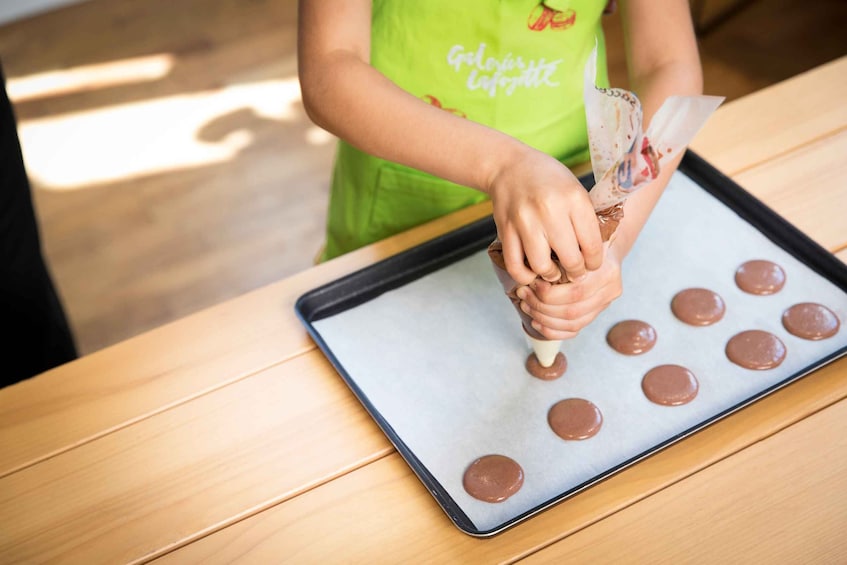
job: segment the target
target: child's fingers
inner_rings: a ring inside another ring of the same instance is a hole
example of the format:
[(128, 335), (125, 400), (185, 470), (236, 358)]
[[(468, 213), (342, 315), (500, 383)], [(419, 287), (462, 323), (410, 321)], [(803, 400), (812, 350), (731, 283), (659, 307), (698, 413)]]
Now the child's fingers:
[(596, 215), (592, 208), (590, 210), (574, 215), (573, 220), (573, 224), (582, 254), (586, 269), (591, 270), (596, 270), (602, 265), (604, 252), (600, 228)]
[(519, 237), (515, 231), (511, 229), (504, 229), (500, 238), (502, 243), (504, 262), (508, 273), (515, 281), (521, 285), (530, 285), (536, 278), (536, 273), (527, 267), (524, 262), (524, 251)]
[[(530, 289), (526, 289), (520, 293), (523, 302), (529, 310), (527, 313), (537, 313), (552, 317), (569, 320), (573, 320), (581, 317), (587, 314), (596, 307), (594, 303), (591, 299), (593, 295), (582, 300), (564, 303), (546, 303), (539, 299), (538, 295)], [(567, 285), (555, 285), (558, 287)]]
[(599, 270), (591, 273), (583, 281), (556, 285), (538, 281), (530, 287), (519, 289), (518, 296), (522, 300), (521, 309), (544, 326), (554, 330), (575, 331), (580, 327), (572, 322), (579, 320), (584, 321), (586, 317), (598, 314), (622, 294), (622, 283), (619, 270), (614, 262)]
[(569, 205), (570, 211), (569, 216), (566, 221), (557, 223), (550, 227), (551, 243), (560, 263), (567, 274), (568, 280), (573, 281), (581, 280), (585, 275), (587, 270), (596, 270), (602, 263), (602, 241), (594, 212), (589, 199), (582, 190), (578, 197), (572, 197)]
[[(540, 234), (524, 237), (524, 250), (528, 262), (531, 269), (544, 280), (552, 282), (558, 281), (561, 277), (561, 272), (559, 268), (553, 260), (551, 254), (551, 246), (546, 237)], [(571, 241), (572, 246), (576, 245), (576, 240), (572, 236)], [(581, 255), (579, 261), (581, 265)]]
[(596, 281), (584, 279), (585, 280), (564, 284), (554, 285), (549, 283), (537, 284), (533, 286), (534, 295), (539, 302), (551, 305), (560, 305), (576, 303), (585, 299), (595, 293), (598, 287), (603, 284)]
[(572, 339), (578, 335), (580, 331), (590, 324), (600, 312), (596, 313), (591, 313), (576, 320), (560, 321), (562, 320), (550, 319), (551, 325), (545, 325), (544, 321), (533, 320), (532, 327), (547, 339), (560, 340)]
[(540, 315), (563, 320), (576, 320), (592, 312), (599, 312), (621, 295), (616, 284), (606, 284), (598, 288), (585, 289), (591, 293), (578, 301), (563, 304), (547, 303), (540, 299), (537, 294), (530, 289), (524, 290), (519, 295), (526, 306), (525, 311), (532, 316)]
[[(533, 328), (549, 339), (567, 339), (575, 335), (590, 323), (608, 306), (608, 302), (598, 301), (588, 309), (585, 313), (578, 317), (570, 319), (566, 319), (541, 313), (531, 309), (525, 302), (520, 306), (524, 312), (531, 316), (533, 320), (532, 324)], [(553, 337), (555, 335), (568, 337)]]
[(558, 340), (562, 341), (574, 338), (578, 335), (579, 331), (573, 332), (554, 330), (544, 327), (533, 321), (533, 328), (540, 333), (547, 339), (552, 340)]
[[(551, 230), (551, 241), (550, 245), (555, 252), (559, 261), (567, 276), (568, 280), (574, 281), (582, 279), (586, 273), (586, 267), (582, 253), (580, 251), (577, 237), (571, 228), (571, 225), (567, 225)], [(546, 278), (547, 281), (555, 282), (558, 278)]]

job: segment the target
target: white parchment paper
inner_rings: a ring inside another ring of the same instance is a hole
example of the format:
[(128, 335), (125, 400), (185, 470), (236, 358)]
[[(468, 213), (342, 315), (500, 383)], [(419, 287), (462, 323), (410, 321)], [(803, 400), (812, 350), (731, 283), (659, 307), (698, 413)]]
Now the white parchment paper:
[[(344, 368), (390, 425), (481, 531), (491, 530), (738, 404), (794, 374), (847, 344), (847, 331), (843, 326), (835, 337), (815, 342), (791, 336), (781, 325), (782, 312), (795, 303), (811, 301), (824, 304), (847, 322), (847, 295), (775, 245), (681, 173), (676, 173), (623, 268), (624, 294), (575, 339), (562, 343), (570, 367), (560, 380), (545, 382), (530, 377), (523, 368), (528, 348), (517, 315), (497, 282), (485, 250), (357, 307), (313, 324)], [(484, 503), (469, 496), (461, 486), (465, 468), (478, 457), (495, 452), (515, 459), (525, 470), (525, 483), (520, 491), (502, 503)], [(787, 357), (780, 367), (767, 371), (746, 370), (728, 362), (723, 350), (729, 337), (746, 329), (762, 329), (774, 333), (787, 345)], [(650, 368), (669, 362), (689, 367), (700, 383), (699, 395), (688, 405), (669, 407), (652, 404), (641, 392), (641, 378)], [(599, 434), (585, 441), (564, 441), (547, 426), (547, 410), (559, 400), (571, 397), (588, 398), (601, 409), (605, 421)], [(721, 294), (728, 308), (724, 319), (710, 327), (691, 327), (675, 319), (669, 307), (674, 293), (689, 287), (706, 287)], [(735, 287), (734, 272), (742, 262), (763, 258), (781, 265), (788, 275), (784, 290), (772, 296), (749, 296)], [(641, 356), (622, 356), (606, 345), (605, 336), (611, 326), (624, 319), (640, 319), (656, 327), (659, 340), (652, 350)]]

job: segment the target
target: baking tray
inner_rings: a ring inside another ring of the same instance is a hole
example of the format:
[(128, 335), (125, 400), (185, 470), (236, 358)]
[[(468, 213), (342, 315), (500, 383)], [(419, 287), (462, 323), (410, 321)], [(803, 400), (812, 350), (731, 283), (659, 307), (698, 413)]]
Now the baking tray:
[[(472, 536), (492, 536), (614, 474), (796, 380), (847, 353), (847, 330), (825, 340), (810, 342), (789, 335), (775, 320), (784, 308), (800, 301), (822, 302), (847, 322), (847, 266), (698, 156), (689, 150), (624, 267), (624, 294), (575, 339), (562, 344), (570, 365), (565, 377), (549, 383), (530, 378), (521, 368), (527, 352), (517, 316), (491, 270), (485, 250), (497, 232), (490, 216), (303, 294), (295, 304), (297, 315), (337, 371), (455, 525)], [(526, 477), (523, 489), (503, 503), (491, 504), (472, 499), (460, 488), (462, 471), (477, 455), (521, 449)], [(730, 365), (721, 352), (688, 360), (704, 336), (718, 345), (741, 329), (767, 329), (788, 345), (789, 357), (778, 370), (750, 371)], [(604, 399), (604, 427), (595, 438), (576, 443), (545, 437), (546, 407), (569, 395)], [(646, 369), (667, 362), (689, 366), (701, 381), (700, 395), (685, 407), (658, 407), (640, 396), (619, 391), (638, 384)], [(771, 297), (746, 297), (728, 281), (727, 271), (742, 258), (770, 258), (785, 267), (794, 285)], [(711, 288), (723, 296), (729, 310), (724, 320), (707, 328), (685, 327), (668, 312), (672, 290), (698, 286)], [(641, 318), (659, 329), (659, 343), (649, 354), (632, 358), (609, 352), (603, 337), (615, 320)], [(668, 233), (660, 222), (677, 220), (694, 201), (695, 210), (689, 210), (679, 228), (690, 235)], [(682, 238), (697, 240), (692, 247), (670, 248)], [(425, 332), (429, 315), (444, 331)], [(615, 414), (627, 414), (627, 422), (608, 423)], [(566, 466), (577, 459), (582, 467), (571, 472)], [(604, 370), (601, 376), (587, 375), (587, 368)], [(441, 357), (458, 359), (457, 364), (436, 362)], [(404, 359), (412, 360), (413, 368), (398, 365)], [(427, 293), (439, 292), (437, 305)], [(563, 455), (556, 443), (569, 445)], [(469, 339), (456, 339), (453, 330)], [(482, 391), (484, 381), (494, 383)]]

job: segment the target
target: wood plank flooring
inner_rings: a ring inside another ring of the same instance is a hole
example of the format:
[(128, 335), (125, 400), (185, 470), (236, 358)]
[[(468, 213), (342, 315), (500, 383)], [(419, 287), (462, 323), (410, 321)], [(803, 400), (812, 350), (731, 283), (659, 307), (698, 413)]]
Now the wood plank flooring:
[[(45, 251), (82, 353), (88, 353), (309, 267), (321, 244), (328, 183), (334, 148), (332, 138), (311, 125), (301, 106), (296, 80), (296, 4), (295, 0), (90, 0), (0, 27), (0, 57), (8, 79), (41, 226)], [(847, 53), (847, 4), (839, 0), (762, 0), (746, 3), (738, 13), (700, 38), (707, 93), (737, 98)], [(612, 83), (626, 85), (619, 24), (615, 17), (607, 20)]]

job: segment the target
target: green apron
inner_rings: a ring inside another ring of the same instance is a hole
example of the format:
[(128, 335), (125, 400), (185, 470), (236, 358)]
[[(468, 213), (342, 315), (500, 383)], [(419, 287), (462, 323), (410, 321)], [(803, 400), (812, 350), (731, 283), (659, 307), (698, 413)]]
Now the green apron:
[[(506, 133), (570, 166), (589, 159), (582, 90), (583, 66), (596, 41), (599, 45), (598, 81), (604, 86), (608, 85), (604, 40), (600, 20), (607, 0), (466, 0), (373, 0), (371, 40), (371, 64), (404, 90), (442, 109)], [(326, 245), (321, 258), (323, 261), (488, 198), (484, 193), (446, 181), (414, 169), (372, 157), (341, 141), (338, 146), (331, 188)]]

